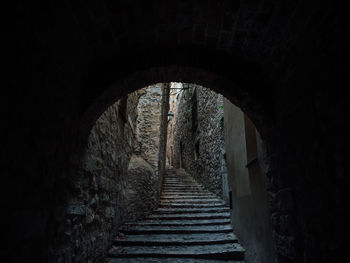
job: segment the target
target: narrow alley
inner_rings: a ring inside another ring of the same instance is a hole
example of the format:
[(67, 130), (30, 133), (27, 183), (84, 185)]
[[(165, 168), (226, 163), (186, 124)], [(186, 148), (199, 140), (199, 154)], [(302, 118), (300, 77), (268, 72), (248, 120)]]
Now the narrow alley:
[(4, 40), (11, 49), (6, 49), (5, 83), (2, 94), (1, 162), (1, 235), (0, 262), (71, 263), (159, 263), (224, 263), (342, 263), (347, 261), (348, 236), (344, 234), (349, 224), (347, 213), (350, 186), (347, 143), (349, 139), (348, 64), (348, 9), (338, 1), (206, 0), (152, 0), (48, 1), (44, 2), (18, 0), (10, 2)]
[(164, 182), (160, 205), (153, 213), (143, 220), (126, 224), (120, 228), (120, 232), (113, 244), (113, 248), (109, 251), (110, 263), (158, 262), (172, 262), (176, 263), (185, 262), (193, 262), (204, 263), (221, 262), (220, 259), (226, 260), (222, 262), (242, 262), (244, 255), (244, 250), (239, 244), (230, 224), (230, 220), (229, 207), (220, 199), (202, 187), (184, 172), (177, 172), (174, 170), (168, 170)]
[[(67, 232), (71, 233), (72, 240), (81, 238), (82, 245), (87, 238), (102, 246), (113, 243), (108, 252), (97, 245), (94, 249), (81, 245), (88, 255), (78, 252), (77, 256), (92, 258), (97, 261), (107, 256), (107, 262), (161, 262), (165, 260), (179, 262), (209, 260), (239, 262), (246, 260), (250, 262), (269, 262), (272, 253), (271, 238), (272, 234), (268, 220), (267, 195), (263, 178), (263, 169), (254, 158), (263, 159), (262, 153), (258, 153), (261, 141), (255, 127), (239, 108), (233, 105), (220, 94), (199, 85), (193, 84), (172, 82), (154, 84), (129, 94), (114, 104), (102, 114), (92, 129), (84, 158), (79, 168), (77, 182), (81, 182), (85, 178), (93, 183), (81, 185), (77, 194), (71, 198), (67, 217), (71, 223), (64, 226)], [(77, 224), (87, 226), (83, 232), (75, 232)], [(84, 216), (83, 210), (88, 211), (87, 217)], [(100, 229), (97, 233), (89, 229)], [(98, 236), (103, 238), (98, 242)], [(253, 204), (254, 197), (257, 205)], [(226, 142), (236, 147), (231, 147)]]

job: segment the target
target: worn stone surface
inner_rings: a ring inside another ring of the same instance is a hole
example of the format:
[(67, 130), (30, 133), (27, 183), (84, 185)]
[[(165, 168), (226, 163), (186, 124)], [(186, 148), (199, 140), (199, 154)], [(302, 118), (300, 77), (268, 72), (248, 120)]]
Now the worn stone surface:
[(125, 258), (121, 258), (119, 259), (112, 259), (111, 258), (110, 263), (184, 263), (182, 262), (191, 263), (244, 263), (243, 261), (229, 260), (219, 260), (201, 259), (181, 258), (131, 258), (133, 259)]
[[(134, 235), (127, 235), (122, 239), (118, 238), (114, 241), (114, 245), (122, 244), (125, 245), (129, 244), (140, 245), (148, 245), (152, 246), (156, 243), (163, 245), (181, 245), (181, 243), (185, 243), (189, 245), (199, 245), (208, 243), (212, 242), (217, 244), (221, 243), (234, 242), (238, 242), (237, 237), (232, 233), (218, 233), (210, 234), (210, 238), (207, 233), (199, 234), (193, 234), (189, 235), (185, 234), (172, 234), (166, 233), (168, 234), (163, 234), (141, 235), (142, 234)], [(176, 222), (181, 223), (181, 220)]]
[(140, 98), (137, 108), (138, 115), (137, 120), (137, 125), (136, 130), (137, 138), (136, 153), (140, 154), (144, 160), (145, 160), (151, 165), (154, 170), (154, 172), (158, 172), (159, 145), (160, 131), (161, 100), (162, 98), (162, 88), (163, 84), (159, 84), (153, 85), (147, 87), (143, 89), (144, 91), (143, 95)]
[(69, 257), (73, 261), (79, 262), (89, 260), (96, 260), (104, 256), (105, 250), (120, 224), (128, 217), (126, 212), (128, 205), (126, 187), (128, 180), (128, 166), (135, 142), (134, 134), (136, 114), (134, 110), (138, 102), (139, 93), (135, 92), (123, 100), (120, 100), (107, 109), (100, 117), (91, 131), (83, 160), (79, 170), (75, 176), (71, 178), (74, 189), (67, 207), (65, 223), (62, 227), (62, 232), (57, 234), (57, 243), (62, 247), (54, 252), (57, 259), (63, 259)]
[(223, 189), (222, 166), (225, 165), (223, 156), (225, 152), (223, 126), (223, 96), (203, 87), (192, 84), (183, 84), (184, 91), (180, 93), (175, 106), (175, 122), (173, 127), (174, 139), (174, 165), (179, 168), (181, 166), (198, 180), (208, 189), (223, 198)]
[[(152, 211), (158, 203), (159, 197), (159, 179), (155, 170), (158, 164), (159, 131), (160, 125), (160, 109), (161, 89), (153, 86), (132, 93), (115, 103), (102, 114), (92, 129), (81, 166), (76, 176), (71, 179), (75, 188), (75, 194), (71, 196), (66, 213), (67, 214), (63, 233), (57, 236), (58, 242), (62, 243), (62, 248), (56, 250), (54, 257), (60, 260), (68, 256), (74, 261), (79, 262), (88, 260), (97, 261), (103, 258), (116, 232), (121, 224), (128, 220), (134, 220)], [(147, 160), (142, 158), (148, 156)]]
[[(152, 258), (183, 258), (194, 259), (194, 258), (207, 259), (242, 260), (245, 252), (232, 232), (232, 228), (229, 220), (230, 214), (228, 213), (213, 210), (209, 211), (199, 211), (193, 212), (201, 202), (199, 198), (196, 203), (192, 203), (185, 213), (169, 214), (161, 208), (157, 210), (155, 214), (151, 215), (140, 221), (126, 224), (120, 228), (119, 234), (114, 242), (114, 246), (109, 251), (109, 262), (113, 262), (113, 258), (131, 258), (135, 259), (145, 257), (145, 262), (152, 262)], [(172, 188), (176, 188), (176, 185), (199, 186), (199, 184), (190, 179), (190, 177), (182, 172), (180, 177), (173, 171), (168, 171), (165, 181), (166, 183), (171, 180), (173, 184)], [(177, 208), (171, 206), (174, 202), (167, 203), (173, 210)], [(222, 202), (216, 200), (217, 205), (222, 206)], [(163, 192), (162, 196), (168, 196)], [(221, 218), (226, 219), (223, 223)], [(161, 203), (166, 202), (161, 199)], [(206, 205), (210, 203), (204, 202)]]
[(158, 157), (159, 177), (159, 190), (161, 190), (163, 181), (165, 174), (166, 170), (167, 154), (166, 156), (167, 146), (167, 140), (168, 122), (169, 102), (170, 88), (169, 90), (170, 83), (164, 83), (162, 87), (162, 91), (161, 110), (160, 120), (159, 131), (159, 153)]
[(137, 257), (145, 257), (149, 256), (156, 257), (180, 257), (187, 258), (189, 257), (209, 259), (211, 258), (228, 259), (232, 259), (241, 260), (243, 256), (243, 249), (237, 242), (232, 244), (222, 244), (218, 245), (214, 244), (206, 245), (179, 246), (158, 246), (154, 247), (142, 246), (130, 246), (132, 247), (125, 246), (120, 250), (117, 248), (112, 248), (109, 252), (109, 256), (124, 257), (130, 257), (130, 255)]
[(128, 170), (127, 180), (126, 185), (126, 212), (125, 217), (128, 220), (134, 220), (143, 215), (150, 213), (154, 210), (158, 203), (158, 198), (159, 194), (157, 185), (159, 184), (158, 177), (155, 172), (151, 165), (145, 160), (139, 156), (132, 155), (129, 163)]

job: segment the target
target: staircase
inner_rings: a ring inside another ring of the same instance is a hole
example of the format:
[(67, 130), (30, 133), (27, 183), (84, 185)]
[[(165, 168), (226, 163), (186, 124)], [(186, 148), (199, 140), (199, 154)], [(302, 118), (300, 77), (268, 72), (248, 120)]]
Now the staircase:
[(173, 170), (169, 170), (164, 182), (160, 205), (158, 209), (151, 215), (142, 221), (125, 224), (121, 229), (119, 234), (115, 240), (112, 248), (109, 252), (108, 263), (144, 263), (153, 262), (180, 263), (184, 262), (189, 263), (217, 263), (222, 262), (243, 263), (244, 254), (244, 250), (233, 233), (230, 223), (230, 217), (229, 208), (225, 205), (223, 201), (205, 189), (191, 178), (184, 174), (178, 174)]

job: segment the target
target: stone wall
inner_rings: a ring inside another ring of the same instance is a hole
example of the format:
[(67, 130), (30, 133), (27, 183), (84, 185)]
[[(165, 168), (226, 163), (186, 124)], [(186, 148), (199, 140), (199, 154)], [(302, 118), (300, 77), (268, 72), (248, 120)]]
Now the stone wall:
[(137, 143), (135, 151), (138, 154), (144, 159), (151, 165), (155, 172), (158, 172), (159, 145), (160, 127), (161, 104), (162, 94), (162, 84), (160, 83), (158, 84), (152, 85), (142, 89), (142, 95), (137, 106), (138, 115), (137, 120), (136, 135), (137, 133)]
[(128, 167), (127, 183), (126, 188), (126, 197), (125, 195), (126, 203), (126, 207), (125, 217), (128, 220), (135, 220), (142, 217), (147, 214), (150, 214), (156, 207), (158, 203), (159, 191), (158, 187), (159, 181), (158, 177), (151, 165), (141, 157), (137, 155), (133, 154), (131, 157)]
[[(67, 209), (65, 223), (62, 227), (63, 233), (58, 235), (56, 249), (51, 258), (58, 261), (96, 262), (104, 257), (107, 250), (120, 225), (124, 222), (137, 219), (151, 212), (156, 206), (158, 202), (159, 190), (157, 186), (160, 183), (152, 165), (157, 166), (158, 156), (160, 104), (159, 87), (155, 93), (151, 92), (151, 88), (144, 88), (128, 95), (109, 107), (99, 118), (91, 131), (82, 164), (76, 176), (71, 179), (74, 190)], [(152, 143), (147, 142), (147, 138), (153, 139)], [(155, 138), (152, 137), (152, 132), (156, 132)], [(147, 130), (146, 126), (150, 126), (151, 130)], [(157, 158), (152, 164), (152, 158)], [(139, 157), (133, 153), (139, 153)]]
[(171, 82), (170, 86), (169, 103), (169, 113), (171, 113), (171, 116), (169, 116), (168, 124), (167, 139), (167, 148), (166, 152), (167, 158), (167, 165), (171, 168), (174, 164), (174, 142), (175, 144), (174, 138), (175, 118), (176, 118), (175, 113), (176, 115), (176, 109), (178, 105), (180, 93), (182, 92), (183, 84), (179, 82)]
[(159, 153), (158, 158), (159, 180), (159, 188), (157, 188), (161, 191), (162, 184), (165, 173), (166, 163), (167, 157), (166, 153), (167, 145), (167, 139), (168, 123), (169, 101), (169, 97), (170, 85), (169, 83), (165, 83), (162, 88), (162, 92), (161, 109), (160, 121), (159, 132)]
[(223, 97), (220, 95), (206, 88), (192, 84), (183, 84), (184, 90), (179, 96), (175, 114), (174, 137), (174, 162), (176, 167), (182, 167), (211, 191), (223, 198), (223, 185), (222, 180), (224, 152), (223, 123)]

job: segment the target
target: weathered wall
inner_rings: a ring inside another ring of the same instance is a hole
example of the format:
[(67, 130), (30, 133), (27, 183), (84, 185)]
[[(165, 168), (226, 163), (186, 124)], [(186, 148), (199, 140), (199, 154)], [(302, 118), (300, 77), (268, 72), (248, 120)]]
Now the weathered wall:
[(126, 194), (125, 199), (126, 207), (125, 218), (128, 220), (135, 220), (147, 214), (150, 214), (156, 207), (158, 203), (159, 190), (157, 186), (159, 183), (159, 179), (151, 165), (141, 157), (137, 155), (133, 154), (131, 157), (128, 167), (128, 170), (126, 186)]
[[(257, 136), (255, 128), (253, 124), (244, 114), (240, 109), (224, 98), (224, 120), (225, 134), (226, 154), (228, 175), (228, 184), (231, 191), (232, 189), (232, 202), (233, 208), (231, 212), (231, 220), (236, 233), (246, 250), (246, 261), (250, 263), (270, 263), (274, 261), (272, 242), (272, 235), (270, 223), (270, 214), (267, 205), (267, 194), (264, 173), (264, 168), (261, 173), (259, 163), (263, 162), (263, 153), (261, 145), (261, 139)], [(260, 161), (251, 162), (256, 156)], [(261, 146), (259, 152), (257, 145)], [(250, 161), (250, 166), (246, 166)]]
[(135, 149), (136, 153), (137, 153), (151, 165), (155, 172), (158, 172), (159, 145), (160, 129), (161, 104), (162, 96), (162, 83), (152, 85), (142, 89), (142, 95), (140, 98), (137, 108), (138, 113), (137, 122), (136, 132), (137, 136), (137, 144)]
[(180, 94), (182, 92), (183, 84), (180, 82), (172, 82), (170, 83), (169, 104), (169, 112), (171, 116), (170, 115), (168, 121), (167, 142), (167, 148), (166, 152), (167, 156), (167, 163), (170, 167), (174, 166), (174, 148), (175, 142), (174, 137), (175, 121), (177, 112), (176, 110), (178, 106)]
[(162, 87), (162, 91), (161, 110), (160, 120), (159, 133), (159, 153), (158, 157), (159, 177), (160, 182), (159, 186), (159, 190), (161, 190), (162, 185), (165, 172), (167, 156), (166, 154), (167, 142), (168, 121), (169, 103), (169, 99), (170, 83), (164, 83)]
[[(130, 94), (109, 107), (99, 118), (91, 131), (83, 161), (76, 177), (71, 179), (74, 186), (74, 193), (70, 198), (65, 223), (62, 227), (63, 234), (58, 233), (56, 249), (50, 260), (56, 261), (97, 262), (103, 258), (117, 230), (123, 222), (133, 220), (151, 212), (156, 206), (158, 202), (159, 191), (158, 187), (159, 181), (154, 169), (149, 163), (157, 167), (158, 156), (160, 105), (159, 88), (154, 92), (153, 87), (142, 89)], [(141, 155), (132, 154), (136, 151)], [(154, 139), (152, 132), (156, 134)]]
[(126, 195), (127, 175), (128, 165), (133, 149), (135, 138), (133, 131), (136, 127), (131, 127), (131, 123), (135, 123), (137, 113), (135, 109), (140, 95), (136, 92), (129, 95), (127, 100), (120, 100), (106, 110), (99, 118), (91, 131), (83, 161), (76, 177), (70, 179), (75, 188), (68, 205), (65, 223), (62, 227), (62, 233), (57, 233), (57, 248), (51, 259), (58, 261), (62, 260), (67, 262), (74, 261), (80, 262), (89, 260), (95, 261), (103, 256), (119, 226), (126, 219), (126, 210), (127, 204)]
[(223, 121), (223, 96), (206, 88), (192, 84), (183, 84), (185, 89), (180, 95), (175, 115), (174, 138), (174, 158), (176, 168), (181, 166), (185, 169), (211, 191), (223, 197), (222, 179), (224, 152)]
[(137, 132), (137, 144), (134, 151), (150, 164), (154, 172), (158, 179), (157, 189), (157, 193), (160, 193), (162, 178), (165, 170), (166, 158), (167, 128), (167, 118), (169, 107), (169, 83), (158, 83), (142, 89), (142, 94), (137, 107), (138, 112), (136, 134)]

